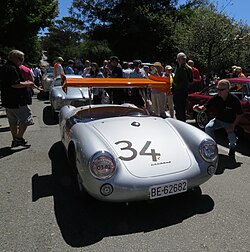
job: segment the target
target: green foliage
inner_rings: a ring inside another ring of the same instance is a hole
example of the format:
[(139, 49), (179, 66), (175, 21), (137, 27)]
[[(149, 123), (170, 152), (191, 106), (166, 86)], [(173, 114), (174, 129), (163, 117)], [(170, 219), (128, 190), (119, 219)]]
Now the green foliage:
[(100, 65), (102, 64), (103, 60), (109, 58), (112, 53), (111, 49), (109, 48), (108, 43), (107, 41), (99, 41), (87, 40), (86, 42), (82, 44), (81, 49), (82, 54), (82, 58), (90, 60), (91, 62), (93, 61), (99, 64)]
[(233, 63), (239, 65), (239, 53), (237, 48), (242, 48), (244, 41), (248, 38), (244, 37), (247, 33), (246, 28), (237, 23), (233, 19), (218, 11), (216, 7), (212, 4), (204, 5), (200, 8), (194, 8), (192, 14), (184, 19), (180, 22), (177, 22), (174, 39), (179, 51), (184, 51), (190, 58), (194, 59), (201, 69), (205, 68), (208, 72), (213, 71), (217, 71), (222, 67), (228, 68)]
[[(40, 52), (40, 48), (37, 44), (36, 37), (40, 28), (44, 28), (50, 25), (51, 21), (58, 13), (57, 9), (58, 3), (56, 0), (14, 0), (16, 1), (8, 0), (1, 0), (0, 17), (0, 46), (1, 50), (0, 53), (4, 55), (8, 55), (8, 51), (3, 50), (3, 48), (8, 49), (13, 49), (13, 48), (21, 50), (26, 54), (26, 59), (38, 62), (39, 58), (35, 58), (35, 56), (39, 56)], [(33, 51), (30, 49), (39, 50), (39, 52)], [(34, 45), (30, 44), (36, 41)]]
[(49, 27), (49, 36), (42, 37), (42, 45), (43, 49), (47, 51), (48, 56), (48, 60), (52, 65), (56, 58), (60, 56), (66, 59), (71, 59), (71, 58), (80, 56), (80, 45), (82, 42), (84, 37), (81, 32), (76, 29), (74, 25), (74, 19), (66, 17), (61, 20), (55, 21), (53, 26)]
[[(58, 13), (58, 0), (53, 0), (2, 0), (0, 12), (0, 53), (4, 58), (11, 49), (19, 49), (25, 52), (27, 63), (38, 63), (42, 49), (47, 51), (48, 59), (51, 64), (59, 55), (66, 60), (73, 58), (89, 59), (100, 64), (106, 58), (112, 55), (116, 55), (122, 60), (129, 61), (135, 59), (140, 59), (146, 62), (160, 61), (164, 64), (174, 64), (176, 55), (179, 51), (183, 51), (195, 61), (195, 65), (202, 71), (215, 72), (222, 68), (227, 68), (233, 65), (240, 65), (243, 69), (250, 67), (248, 62), (250, 51), (250, 33), (249, 26), (236, 22), (208, 0), (188, 0), (182, 5), (177, 8), (177, 0), (94, 0), (73, 0), (69, 17), (65, 17), (61, 20), (54, 20)], [(48, 27), (48, 34), (44, 37), (37, 37), (38, 30)]]
[[(105, 1), (101, 0), (93, 1), (86, 1), (74, 0), (72, 5), (71, 12), (73, 16), (78, 19), (81, 19), (84, 25), (83, 30), (88, 31), (91, 39), (95, 41), (107, 41), (111, 49), (116, 55), (125, 60), (140, 59), (147, 61), (158, 60), (163, 60), (165, 61), (170, 57), (164, 47), (167, 45), (169, 50), (172, 46), (171, 39), (167, 40), (166, 37), (171, 38), (171, 27), (173, 27), (172, 17), (176, 10), (175, 7), (177, 1), (165, 0), (158, 1), (154, 0), (148, 1), (150, 0), (132, 1), (128, 0), (114, 1)], [(162, 39), (163, 35), (165, 39), (163, 44)]]

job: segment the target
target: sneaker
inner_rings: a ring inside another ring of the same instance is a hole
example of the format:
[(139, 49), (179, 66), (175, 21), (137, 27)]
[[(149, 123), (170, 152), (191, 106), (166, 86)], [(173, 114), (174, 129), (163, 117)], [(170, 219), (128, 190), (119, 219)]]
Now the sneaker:
[(27, 146), (28, 141), (27, 141), (23, 138), (16, 138), (17, 143), (18, 141), (18, 146)]
[(19, 145), (19, 142), (15, 139), (14, 139), (11, 144), (11, 148), (16, 147), (20, 146)]

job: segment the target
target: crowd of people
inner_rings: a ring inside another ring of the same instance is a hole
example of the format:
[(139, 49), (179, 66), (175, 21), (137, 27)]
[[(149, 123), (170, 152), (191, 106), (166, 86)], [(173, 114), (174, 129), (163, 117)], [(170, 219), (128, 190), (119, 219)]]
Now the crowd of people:
[[(117, 56), (113, 56), (108, 59), (103, 60), (103, 64), (100, 68), (96, 62), (92, 62), (85, 60), (84, 64), (79, 60), (69, 59), (65, 65), (63, 57), (58, 57), (54, 64), (54, 76), (56, 77), (64, 74), (71, 75), (76, 74), (88, 78), (147, 78), (152, 75), (168, 78), (169, 87), (165, 89), (152, 88), (150, 91), (137, 88), (125, 88), (127, 89), (115, 88), (106, 90), (97, 88), (93, 88), (94, 104), (103, 103), (103, 93), (110, 98), (104, 101), (118, 104), (129, 103), (148, 108), (152, 114), (166, 118), (166, 111), (169, 111), (170, 117), (186, 122), (186, 101), (188, 94), (202, 90), (204, 84), (199, 71), (194, 65), (194, 61), (190, 59), (181, 51), (176, 57), (176, 62), (175, 66), (168, 64), (164, 66), (161, 62), (148, 63), (144, 63), (140, 60), (134, 60), (130, 62), (121, 62)], [(6, 112), (10, 127), (10, 130), (13, 138), (11, 147), (27, 146), (27, 142), (23, 137), (27, 127), (33, 124), (31, 110), (29, 106), (32, 102), (33, 87), (39, 88), (41, 86), (42, 70), (38, 65), (30, 67), (23, 65), (24, 59), (24, 53), (18, 50), (12, 50), (9, 54), (7, 62), (1, 68), (1, 92), (2, 106), (6, 108)], [(222, 80), (218, 82), (219, 78), (216, 79), (218, 94), (209, 103), (202, 106), (195, 105), (193, 109), (197, 112), (203, 111), (214, 105), (221, 116), (217, 117), (209, 122), (205, 129), (208, 134), (214, 138), (214, 130), (220, 126), (225, 128), (228, 134), (230, 151), (230, 155), (234, 152), (236, 145), (237, 139), (234, 133), (234, 129), (238, 122), (242, 112), (238, 98), (233, 96), (229, 92), (230, 85), (228, 81)], [(241, 67), (233, 66), (227, 77), (245, 77), (242, 71)]]
[[(183, 53), (179, 53), (176, 60), (177, 66), (175, 67), (169, 64), (164, 65), (160, 62), (148, 63), (144, 63), (140, 60), (134, 60), (130, 62), (121, 62), (117, 56), (112, 56), (108, 59), (103, 60), (102, 66), (100, 66), (95, 62), (91, 62), (85, 59), (84, 64), (79, 60), (70, 59), (65, 63), (62, 57), (58, 57), (54, 65), (54, 75), (57, 76), (63, 74), (73, 74), (82, 75), (83, 77), (102, 78), (148, 78), (150, 74), (159, 76), (169, 78), (171, 89), (162, 90), (156, 89), (151, 89), (149, 93), (144, 90), (134, 88), (132, 89), (120, 89), (94, 90), (94, 103), (101, 103), (102, 92), (107, 92), (110, 97), (110, 101), (116, 104), (126, 103), (130, 102), (138, 106), (145, 106), (154, 114), (160, 116), (166, 116), (166, 111), (169, 111), (170, 116), (175, 117), (180, 120), (185, 121), (185, 98), (188, 93), (198, 91), (202, 88), (201, 81), (201, 77), (198, 69), (194, 67), (194, 61), (190, 59), (187, 63), (187, 56)], [(186, 70), (188, 70), (189, 75), (186, 79)]]

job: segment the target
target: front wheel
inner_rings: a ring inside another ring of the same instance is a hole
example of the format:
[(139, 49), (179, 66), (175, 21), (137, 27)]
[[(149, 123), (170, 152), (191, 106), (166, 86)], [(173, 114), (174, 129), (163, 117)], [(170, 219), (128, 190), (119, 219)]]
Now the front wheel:
[(58, 112), (55, 111), (53, 107), (53, 105), (51, 105), (51, 113), (52, 117), (54, 120), (58, 120)]
[(205, 127), (209, 121), (208, 116), (206, 112), (202, 111), (203, 112), (198, 112), (196, 115), (196, 123), (199, 128), (204, 130), (205, 128)]

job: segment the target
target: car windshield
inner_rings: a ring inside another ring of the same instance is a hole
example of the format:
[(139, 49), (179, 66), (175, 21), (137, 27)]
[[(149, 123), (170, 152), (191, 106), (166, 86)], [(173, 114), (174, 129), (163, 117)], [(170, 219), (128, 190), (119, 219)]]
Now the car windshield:
[(62, 82), (61, 78), (56, 78), (53, 83), (53, 86), (62, 86)]
[(89, 109), (85, 109), (78, 111), (76, 115), (74, 116), (78, 119), (87, 120), (95, 120), (99, 119), (116, 117), (125, 116), (134, 116), (136, 117), (147, 116), (149, 115), (148, 110), (135, 107), (111, 106), (103, 106), (99, 107), (92, 107)]
[(46, 68), (46, 73), (49, 74), (53, 74), (54, 76), (54, 71), (53, 67), (50, 67)]

